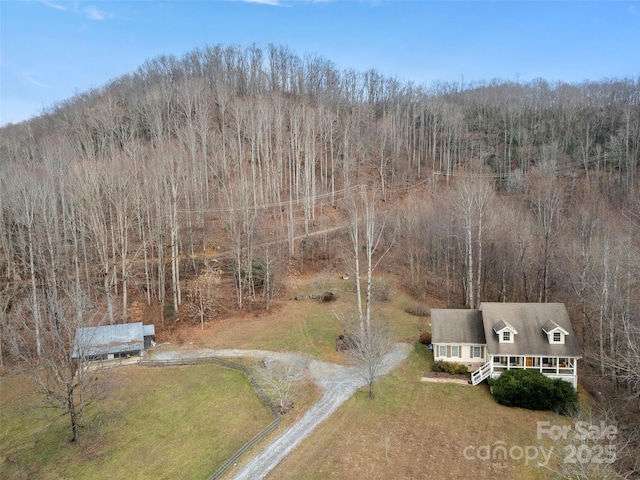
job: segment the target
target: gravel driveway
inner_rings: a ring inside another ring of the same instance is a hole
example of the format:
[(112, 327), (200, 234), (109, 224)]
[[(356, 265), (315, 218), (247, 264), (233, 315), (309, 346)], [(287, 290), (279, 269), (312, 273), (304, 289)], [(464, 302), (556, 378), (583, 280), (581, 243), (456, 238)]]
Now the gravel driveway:
[[(199, 349), (199, 350), (156, 351), (153, 356), (153, 360), (163, 360), (199, 358), (211, 356), (222, 357), (249, 357), (275, 360), (288, 363), (308, 362), (308, 371), (323, 392), (320, 398), (298, 422), (283, 432), (235, 474), (234, 480), (249, 480), (262, 479), (290, 452), (322, 422), (359, 389), (368, 384), (356, 367), (345, 366), (314, 360), (309, 361), (307, 357), (300, 354), (280, 353), (261, 350), (238, 350), (234, 349), (222, 350)], [(407, 344), (396, 344), (393, 349), (385, 358), (381, 375), (387, 374), (407, 357), (411, 347)]]

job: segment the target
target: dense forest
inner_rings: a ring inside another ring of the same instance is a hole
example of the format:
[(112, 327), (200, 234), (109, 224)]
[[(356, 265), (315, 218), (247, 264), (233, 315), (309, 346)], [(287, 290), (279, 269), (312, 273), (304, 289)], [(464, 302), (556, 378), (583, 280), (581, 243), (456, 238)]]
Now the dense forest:
[(0, 301), (2, 354), (8, 355), (15, 332), (28, 333), (35, 356), (45, 349), (49, 333), (67, 325), (126, 322), (132, 319), (131, 298), (142, 299), (156, 318), (144, 318), (168, 328), (180, 319), (199, 323), (242, 310), (271, 308), (283, 294), (283, 279), (293, 271), (348, 269), (340, 252), (349, 250), (350, 201), (364, 195), (386, 219), (382, 242), (390, 249), (376, 273), (397, 277), (398, 285), (420, 300), (430, 293), (449, 305), (473, 307), (484, 301), (566, 302), (589, 366), (636, 397), (640, 390), (640, 79), (613, 79), (577, 84), (544, 81), (411, 84), (370, 71), (339, 70), (331, 61), (312, 55), (299, 56), (285, 47), (214, 46), (195, 50), (180, 58), (166, 55), (146, 62), (137, 71), (49, 108), (36, 118), (0, 129)]

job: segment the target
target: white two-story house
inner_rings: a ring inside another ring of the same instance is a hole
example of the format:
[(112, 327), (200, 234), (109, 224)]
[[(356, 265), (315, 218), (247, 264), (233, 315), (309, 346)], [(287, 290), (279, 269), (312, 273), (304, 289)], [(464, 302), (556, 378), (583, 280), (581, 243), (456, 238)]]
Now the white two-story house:
[(460, 309), (431, 309), (432, 340), (434, 359), (465, 364), (472, 369), (471, 382), (476, 385), (489, 377), (496, 378), (505, 370), (516, 369), (535, 369), (552, 378), (562, 378), (577, 388), (577, 360), (582, 356), (564, 304), (558, 303), (482, 303), (479, 309), (466, 310)]

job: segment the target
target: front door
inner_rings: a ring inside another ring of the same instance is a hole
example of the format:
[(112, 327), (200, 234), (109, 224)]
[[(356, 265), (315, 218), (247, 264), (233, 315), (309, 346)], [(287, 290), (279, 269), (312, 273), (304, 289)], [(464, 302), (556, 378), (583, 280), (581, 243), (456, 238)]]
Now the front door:
[(532, 367), (533, 365), (533, 357), (526, 357), (526, 367)]

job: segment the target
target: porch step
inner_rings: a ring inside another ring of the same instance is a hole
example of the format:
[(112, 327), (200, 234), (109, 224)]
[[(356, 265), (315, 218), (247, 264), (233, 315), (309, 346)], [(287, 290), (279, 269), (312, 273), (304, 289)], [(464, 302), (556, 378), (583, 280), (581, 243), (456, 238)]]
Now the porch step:
[(473, 386), (477, 385), (486, 379), (491, 375), (492, 371), (492, 366), (491, 362), (488, 362), (483, 365), (477, 370), (471, 374), (471, 382)]

